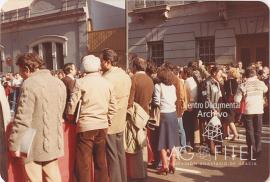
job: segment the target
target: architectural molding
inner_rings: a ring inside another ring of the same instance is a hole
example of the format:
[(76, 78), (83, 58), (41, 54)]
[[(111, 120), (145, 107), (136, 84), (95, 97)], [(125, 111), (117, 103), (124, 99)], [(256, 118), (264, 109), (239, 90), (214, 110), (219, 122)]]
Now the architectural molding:
[(67, 23), (71, 23), (75, 22), (84, 21), (86, 20), (84, 9), (78, 9), (76, 10), (72, 10), (64, 12), (62, 12), (46, 15), (35, 17), (28, 18), (21, 20), (9, 22), (5, 22), (1, 23), (2, 33), (9, 32), (16, 32), (21, 29), (22, 30), (27, 30), (35, 28), (35, 26), (39, 28), (43, 26), (40, 24), (44, 24), (44, 26), (57, 25)]
[(39, 55), (42, 56), (42, 52), (41, 53), (40, 51), (42, 51), (42, 47), (42, 43), (47, 42), (52, 42), (53, 46), (55, 49), (53, 52), (53, 56), (55, 59), (56, 55), (56, 43), (60, 43), (63, 44), (63, 56), (66, 57), (68, 53), (67, 44), (68, 38), (64, 36), (54, 35), (44, 35), (46, 36), (41, 36), (33, 42), (32, 41), (29, 45), (29, 51), (32, 52), (34, 46), (38, 45), (39, 47), (39, 51)]

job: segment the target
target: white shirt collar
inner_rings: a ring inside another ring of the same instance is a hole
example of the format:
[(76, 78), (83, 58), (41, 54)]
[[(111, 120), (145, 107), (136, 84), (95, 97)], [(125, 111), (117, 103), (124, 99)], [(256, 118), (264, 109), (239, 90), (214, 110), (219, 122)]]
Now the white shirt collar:
[(248, 78), (247, 77), (247, 81), (253, 81), (258, 79), (257, 76), (252, 77)]
[(139, 74), (145, 74), (145, 71), (137, 71), (136, 74), (138, 73)]

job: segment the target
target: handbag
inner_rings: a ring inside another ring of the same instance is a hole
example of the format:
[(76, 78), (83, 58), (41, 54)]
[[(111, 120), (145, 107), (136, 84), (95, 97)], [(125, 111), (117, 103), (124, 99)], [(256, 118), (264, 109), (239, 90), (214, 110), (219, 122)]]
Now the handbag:
[(243, 114), (244, 114), (246, 107), (245, 98), (243, 97), (240, 103), (240, 113)]
[(239, 106), (240, 107), (235, 109), (237, 113), (242, 114), (244, 114), (246, 108), (245, 97), (246, 96), (243, 96), (240, 102)]

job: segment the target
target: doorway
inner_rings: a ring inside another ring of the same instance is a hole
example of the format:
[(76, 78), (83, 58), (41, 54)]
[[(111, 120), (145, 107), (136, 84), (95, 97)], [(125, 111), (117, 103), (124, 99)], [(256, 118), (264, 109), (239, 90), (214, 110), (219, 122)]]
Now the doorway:
[(270, 34), (267, 33), (263, 34), (258, 34), (240, 35), (236, 36), (237, 42), (237, 52), (236, 57), (237, 55), (237, 61), (242, 61), (243, 63), (243, 67), (245, 68), (250, 65), (250, 63), (258, 61), (262, 61), (262, 62), (264, 66), (269, 66), (269, 35)]

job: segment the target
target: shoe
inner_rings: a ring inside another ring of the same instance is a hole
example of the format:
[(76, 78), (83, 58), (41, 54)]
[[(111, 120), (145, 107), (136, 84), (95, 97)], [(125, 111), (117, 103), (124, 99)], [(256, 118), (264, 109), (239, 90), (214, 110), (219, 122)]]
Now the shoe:
[(171, 166), (169, 166), (169, 173), (170, 173), (174, 174), (175, 172), (175, 167)]
[(159, 169), (158, 172), (159, 175), (167, 175), (169, 171), (169, 169), (167, 168), (163, 168), (163, 167)]
[(232, 139), (229, 141), (235, 141), (240, 139), (240, 136), (238, 135), (234, 135)]

